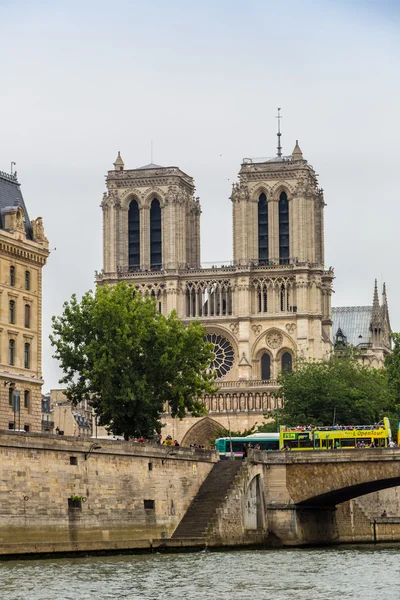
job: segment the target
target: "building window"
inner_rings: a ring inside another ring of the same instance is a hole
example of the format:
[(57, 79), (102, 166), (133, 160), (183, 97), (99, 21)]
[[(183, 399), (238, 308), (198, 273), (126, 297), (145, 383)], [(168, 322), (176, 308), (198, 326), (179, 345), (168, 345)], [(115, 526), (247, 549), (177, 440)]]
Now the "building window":
[(268, 261), (268, 204), (267, 199), (265, 193), (263, 193), (259, 196), (258, 207), (258, 259), (262, 264), (266, 264)]
[(14, 428), (14, 422), (9, 422), (8, 427), (9, 430), (13, 430)]
[(162, 232), (161, 209), (159, 199), (153, 199), (150, 210), (150, 263), (151, 269), (161, 269), (162, 263)]
[(280, 294), (280, 309), (283, 313), (290, 310), (290, 291), (289, 287), (283, 284), (281, 285)]
[(14, 393), (14, 388), (10, 387), (9, 390), (9, 406), (13, 407)]
[(15, 286), (15, 268), (14, 266), (10, 266), (10, 286)]
[(289, 205), (287, 195), (285, 192), (280, 193), (278, 213), (279, 215), (279, 260), (280, 264), (289, 264)]
[(144, 508), (147, 510), (155, 510), (155, 500), (151, 499), (144, 499)]
[(26, 304), (25, 307), (25, 326), (26, 328), (30, 328), (30, 322), (31, 308), (29, 304)]
[(24, 407), (25, 409), (29, 409), (30, 405), (30, 391), (28, 390), (24, 390)]
[(24, 428), (25, 432), (29, 432), (30, 430), (30, 425), (28, 424), (24, 424)]
[(129, 268), (136, 270), (140, 268), (140, 216), (138, 204), (136, 200), (132, 200), (129, 205), (128, 218), (128, 235), (129, 257)]
[(9, 363), (10, 365), (14, 365), (15, 357), (15, 341), (16, 340), (13, 339), (9, 340)]
[(70, 456), (70, 465), (76, 466), (78, 465), (78, 461), (77, 457), (73, 456)]
[(30, 368), (30, 345), (29, 343), (25, 343), (24, 348), (24, 366), (27, 370), (28, 369)]
[(14, 300), (10, 300), (9, 303), (9, 323), (14, 324), (15, 322), (15, 302)]
[(258, 292), (258, 312), (260, 313), (264, 313), (268, 312), (268, 297), (267, 290), (263, 288), (262, 290)]
[(284, 374), (287, 373), (291, 373), (292, 371), (292, 356), (289, 352), (285, 352), (282, 356), (281, 363), (282, 371)]
[(261, 379), (267, 381), (271, 379), (271, 360), (269, 354), (265, 353), (264, 353), (261, 358)]
[(30, 271), (26, 271), (25, 274), (25, 290), (29, 291), (30, 289)]

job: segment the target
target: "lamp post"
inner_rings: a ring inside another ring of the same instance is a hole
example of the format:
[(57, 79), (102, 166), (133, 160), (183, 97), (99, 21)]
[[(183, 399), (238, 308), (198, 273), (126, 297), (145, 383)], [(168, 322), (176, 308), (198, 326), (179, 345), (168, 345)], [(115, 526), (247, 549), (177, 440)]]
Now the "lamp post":
[(102, 448), (102, 446), (101, 446), (95, 442), (94, 442), (91, 446), (89, 450), (84, 456), (85, 460), (89, 460), (88, 459), (90, 455), (93, 451), (98, 450)]
[(20, 415), (21, 417), (20, 408), (20, 391), (16, 390), (15, 387), (15, 382), (13, 381), (5, 381), (4, 384), (5, 387), (9, 386), (9, 388), (12, 392), (12, 405), (14, 416), (14, 423), (13, 427), (15, 431), (16, 427), (16, 414), (18, 411), (18, 429), (20, 429)]

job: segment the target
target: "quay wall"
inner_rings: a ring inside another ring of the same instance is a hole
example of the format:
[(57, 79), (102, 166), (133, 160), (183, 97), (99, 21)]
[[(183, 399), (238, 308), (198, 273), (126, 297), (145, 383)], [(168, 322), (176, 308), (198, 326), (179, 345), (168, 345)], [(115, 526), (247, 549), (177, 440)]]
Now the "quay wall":
[(42, 548), (58, 548), (63, 551), (95, 548), (99, 549), (132, 544), (132, 540), (150, 540), (170, 537), (217, 459), (215, 454), (208, 451), (102, 440), (98, 442), (101, 448), (95, 449), (87, 456), (93, 442), (50, 435), (10, 433), (0, 430), (0, 554), (21, 553), (38, 551)]

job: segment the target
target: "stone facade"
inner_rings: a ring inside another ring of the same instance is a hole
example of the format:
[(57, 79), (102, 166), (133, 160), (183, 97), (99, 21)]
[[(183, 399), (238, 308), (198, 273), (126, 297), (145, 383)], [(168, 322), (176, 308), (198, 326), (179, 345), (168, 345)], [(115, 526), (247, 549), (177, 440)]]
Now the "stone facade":
[[(21, 429), (32, 431), (41, 431), (42, 347), (42, 269), (48, 257), (48, 241), (45, 235), (41, 217), (30, 222), (16, 175), (10, 175), (0, 172), (0, 301), (1, 305), (0, 318), (0, 428)], [(18, 409), (14, 412), (13, 405)]]
[(0, 517), (0, 553), (47, 552), (114, 548), (135, 547), (133, 540), (144, 540), (149, 548), (149, 540), (170, 536), (218, 458), (211, 452), (176, 448), (172, 454), (170, 448), (137, 443), (101, 441), (101, 446), (93, 447), (92, 442), (51, 436), (0, 432), (0, 497), (2, 509)]
[[(150, 294), (157, 299), (159, 310), (166, 314), (174, 310), (185, 323), (195, 318), (202, 323), (215, 347), (214, 367), (217, 371), (220, 390), (214, 397), (204, 399), (216, 413), (237, 412), (248, 413), (247, 423), (260, 421), (264, 412), (276, 408), (270, 394), (277, 389), (276, 379), (282, 368), (291, 369), (297, 357), (320, 359), (328, 357), (332, 350), (331, 331), (331, 302), (333, 270), (324, 266), (323, 190), (318, 187), (317, 175), (296, 144), (292, 155), (270, 159), (244, 159), (239, 174), (239, 183), (234, 184), (231, 197), (233, 214), (233, 262), (228, 265), (200, 268), (199, 199), (194, 197), (194, 180), (176, 167), (162, 167), (152, 164), (138, 169), (126, 170), (120, 154), (107, 176), (107, 190), (103, 199), (103, 270), (96, 276), (99, 285), (126, 281), (142, 294)], [(165, 434), (171, 433), (175, 426), (167, 414)]]

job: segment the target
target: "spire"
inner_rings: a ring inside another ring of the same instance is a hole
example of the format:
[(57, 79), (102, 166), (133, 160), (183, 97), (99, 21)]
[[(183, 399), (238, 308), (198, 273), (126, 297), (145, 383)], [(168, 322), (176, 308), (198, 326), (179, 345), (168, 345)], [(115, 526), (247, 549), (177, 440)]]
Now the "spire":
[(299, 146), (298, 141), (299, 140), (296, 140), (296, 144), (293, 150), (292, 155), (292, 159), (295, 161), (304, 159), (303, 158), (303, 154)]
[(278, 114), (276, 118), (278, 119), (278, 130), (277, 134), (278, 140), (277, 153), (277, 157), (281, 158), (282, 156), (281, 138), (280, 123), (281, 118), (280, 112), (281, 108), (278, 108)]
[(120, 171), (124, 170), (124, 163), (120, 154), (120, 151), (118, 151), (118, 155), (114, 163), (113, 162), (116, 171)]
[(386, 285), (384, 281), (383, 285), (382, 298), (383, 304), (387, 304), (387, 298), (386, 289)]
[(380, 316), (380, 309), (378, 293), (377, 279), (375, 279), (374, 292), (373, 298), (372, 315), (372, 319), (381, 317)]

